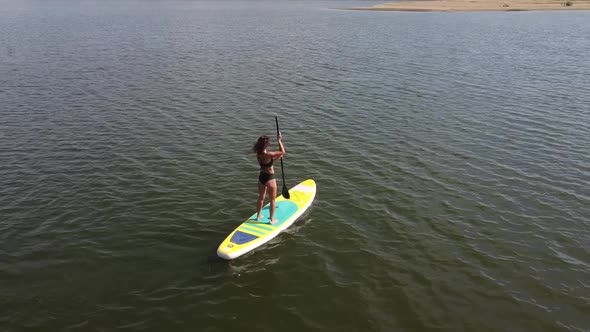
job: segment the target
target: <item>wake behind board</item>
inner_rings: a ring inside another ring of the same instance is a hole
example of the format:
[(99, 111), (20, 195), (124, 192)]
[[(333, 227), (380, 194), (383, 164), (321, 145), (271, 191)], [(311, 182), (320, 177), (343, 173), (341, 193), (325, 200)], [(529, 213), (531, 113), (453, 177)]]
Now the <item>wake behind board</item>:
[(289, 190), (290, 199), (286, 199), (281, 195), (276, 198), (276, 208), (274, 218), (279, 221), (274, 224), (270, 224), (269, 216), (270, 210), (270, 203), (263, 207), (262, 212), (262, 219), (257, 221), (257, 213), (255, 213), (238, 227), (222, 242), (217, 251), (218, 256), (225, 259), (234, 259), (256, 248), (269, 241), (281, 232), (293, 224), (295, 220), (303, 214), (311, 204), (314, 199), (316, 192), (316, 185), (314, 180), (308, 179), (298, 184)]

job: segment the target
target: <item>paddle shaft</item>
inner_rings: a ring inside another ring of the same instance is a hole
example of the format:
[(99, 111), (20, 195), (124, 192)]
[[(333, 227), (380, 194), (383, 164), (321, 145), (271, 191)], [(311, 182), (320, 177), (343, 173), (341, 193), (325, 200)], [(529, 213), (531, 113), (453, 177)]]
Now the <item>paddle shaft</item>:
[[(288, 189), (285, 182), (285, 177), (284, 170), (283, 159), (282, 157), (280, 158), (281, 164), (281, 170), (283, 186), (282, 191), (283, 196), (288, 199), (290, 198), (290, 193), (289, 195)], [(280, 133), (278, 121), (278, 116), (275, 116), (275, 119), (277, 131), (277, 138), (280, 134)]]

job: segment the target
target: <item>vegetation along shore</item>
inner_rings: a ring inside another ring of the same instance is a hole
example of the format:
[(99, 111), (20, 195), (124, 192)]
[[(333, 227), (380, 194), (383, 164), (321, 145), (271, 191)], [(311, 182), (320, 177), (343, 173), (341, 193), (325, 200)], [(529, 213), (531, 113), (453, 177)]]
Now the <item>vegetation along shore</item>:
[(590, 0), (490, 0), (418, 0), (416, 1), (404, 1), (385, 3), (369, 7), (347, 8), (345, 9), (379, 11), (405, 11), (428, 12), (432, 11), (437, 12), (462, 12), (485, 11), (535, 11), (574, 10), (590, 10)]

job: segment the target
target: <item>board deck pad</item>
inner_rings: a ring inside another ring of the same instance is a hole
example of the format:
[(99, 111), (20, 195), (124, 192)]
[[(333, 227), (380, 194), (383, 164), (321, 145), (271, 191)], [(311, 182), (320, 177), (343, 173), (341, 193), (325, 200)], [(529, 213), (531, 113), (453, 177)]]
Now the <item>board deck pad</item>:
[(270, 224), (270, 203), (263, 207), (261, 213), (262, 217), (260, 221), (257, 220), (257, 213), (255, 213), (234, 230), (221, 244), (217, 251), (218, 256), (225, 259), (232, 259), (240, 256), (254, 249), (267, 242), (292, 224), (311, 204), (315, 196), (316, 190), (316, 185), (313, 180), (309, 179), (289, 189), (290, 199), (286, 199), (282, 195), (276, 198), (276, 208), (274, 218), (278, 220), (275, 224)]
[(287, 200), (277, 202), (275, 212), (274, 218), (279, 221), (274, 224), (270, 224), (270, 205), (265, 206), (261, 212), (262, 218), (260, 222), (256, 222), (257, 214), (255, 214), (250, 218), (251, 222), (249, 223), (265, 223), (271, 226), (278, 226), (290, 217), (298, 208), (297, 204)]

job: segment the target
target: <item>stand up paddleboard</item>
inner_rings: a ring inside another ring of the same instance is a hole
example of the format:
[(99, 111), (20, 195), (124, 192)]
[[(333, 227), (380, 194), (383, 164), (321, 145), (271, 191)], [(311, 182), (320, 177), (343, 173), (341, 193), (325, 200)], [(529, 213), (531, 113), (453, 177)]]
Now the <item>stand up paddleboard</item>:
[(316, 192), (316, 184), (314, 180), (308, 179), (298, 184), (289, 190), (290, 198), (286, 199), (281, 195), (276, 198), (276, 208), (274, 218), (279, 221), (274, 224), (270, 224), (269, 216), (270, 208), (270, 204), (267, 204), (262, 210), (262, 219), (257, 221), (257, 213), (254, 214), (233, 231), (221, 244), (218, 248), (217, 253), (218, 256), (225, 259), (234, 259), (254, 249), (271, 240), (281, 232), (293, 224), (308, 208), (314, 199)]

